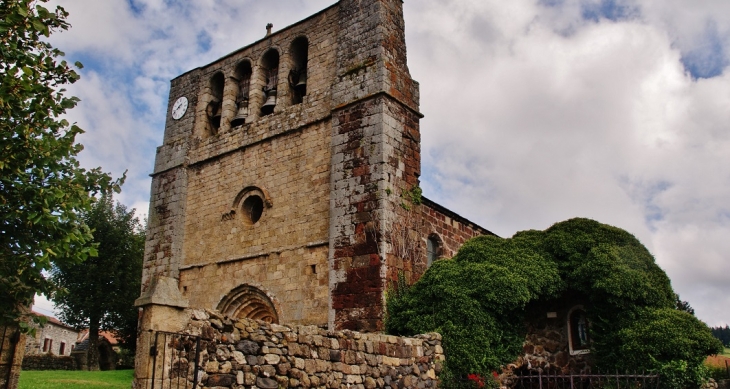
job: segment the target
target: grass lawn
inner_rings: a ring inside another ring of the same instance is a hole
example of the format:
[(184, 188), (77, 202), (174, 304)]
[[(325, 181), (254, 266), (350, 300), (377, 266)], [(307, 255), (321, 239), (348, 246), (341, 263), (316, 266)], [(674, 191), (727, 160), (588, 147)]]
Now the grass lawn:
[(730, 358), (730, 348), (725, 347), (724, 351), (721, 355), (725, 356), (726, 357)]
[(20, 376), (19, 385), (19, 389), (125, 389), (129, 389), (133, 378), (133, 370), (121, 370), (117, 371), (97, 371), (93, 372), (85, 371), (22, 371)]

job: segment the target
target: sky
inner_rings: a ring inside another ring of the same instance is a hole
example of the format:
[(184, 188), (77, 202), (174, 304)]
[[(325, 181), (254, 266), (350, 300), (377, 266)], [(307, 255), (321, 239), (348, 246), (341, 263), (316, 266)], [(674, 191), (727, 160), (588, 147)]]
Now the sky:
[[(628, 230), (643, 242), (670, 277), (675, 291), (695, 308), (697, 316), (711, 326), (730, 324), (730, 35), (730, 0), (406, 0), (404, 6), (409, 70), (421, 86), (422, 185), (424, 195), (505, 238), (520, 230), (545, 229), (555, 223), (575, 217), (587, 217)], [(68, 90), (82, 101), (67, 116), (87, 131), (77, 139), (86, 147), (79, 157), (84, 167), (100, 167), (118, 177), (127, 170), (127, 178), (118, 200), (145, 216), (149, 205), (149, 191), (156, 147), (162, 143), (170, 79), (264, 37), (266, 23), (274, 23), (274, 32), (333, 4), (334, 0), (50, 0), (70, 11), (71, 30), (52, 35), (51, 42), (66, 53), (67, 60), (83, 62), (82, 78)], [(38, 300), (37, 310), (50, 314), (50, 303)]]

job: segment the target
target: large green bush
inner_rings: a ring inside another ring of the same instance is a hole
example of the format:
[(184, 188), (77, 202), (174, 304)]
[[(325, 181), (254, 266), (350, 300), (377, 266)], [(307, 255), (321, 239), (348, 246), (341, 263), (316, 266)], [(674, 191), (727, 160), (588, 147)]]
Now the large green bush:
[(475, 372), (485, 375), (515, 360), (519, 354), (525, 337), (525, 309), (529, 303), (536, 304), (566, 295), (581, 296), (589, 303), (585, 308), (592, 325), (592, 349), (600, 368), (614, 370), (650, 370), (673, 374), (676, 389), (695, 382), (702, 378), (702, 361), (704, 356), (720, 351), (720, 343), (713, 340), (709, 328), (690, 314), (676, 309), (677, 298), (666, 275), (656, 264), (652, 255), (636, 238), (624, 230), (586, 219), (573, 219), (556, 224), (545, 231), (523, 231), (508, 239), (489, 236), (477, 237), (464, 244), (454, 258), (437, 262), (410, 288), (393, 289), (388, 295), (386, 329), (391, 334), (406, 335), (435, 331), (442, 333), (447, 354), (447, 368), (453, 377)]

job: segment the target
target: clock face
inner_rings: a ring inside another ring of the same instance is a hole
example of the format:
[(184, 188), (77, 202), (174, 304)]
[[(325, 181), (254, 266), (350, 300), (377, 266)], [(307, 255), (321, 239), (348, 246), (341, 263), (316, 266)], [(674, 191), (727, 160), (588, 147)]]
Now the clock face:
[(183, 97), (178, 98), (174, 104), (172, 110), (172, 118), (176, 120), (180, 119), (185, 113), (187, 109), (188, 105), (188, 100), (185, 96), (181, 96)]

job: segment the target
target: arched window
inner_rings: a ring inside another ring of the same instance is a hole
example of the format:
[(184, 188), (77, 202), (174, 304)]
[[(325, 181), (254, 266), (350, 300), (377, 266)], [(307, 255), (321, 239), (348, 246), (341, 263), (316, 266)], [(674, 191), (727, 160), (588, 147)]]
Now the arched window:
[(265, 86), (263, 88), (265, 95), (265, 101), (261, 108), (261, 115), (268, 115), (274, 112), (277, 100), (277, 90), (279, 66), (279, 52), (274, 49), (267, 51), (262, 58), (262, 66)]
[(435, 235), (431, 235), (427, 240), (427, 266), (429, 266), (440, 257), (440, 253), (441, 249), (440, 239)]
[(241, 212), (242, 217), (242, 221), (245, 225), (252, 226), (258, 223), (264, 213), (266, 208), (269, 208), (273, 205), (271, 199), (267, 191), (261, 188), (253, 186), (249, 186), (240, 191), (233, 202), (231, 214), (235, 215)]
[(249, 104), (250, 90), (252, 70), (251, 63), (247, 61), (243, 61), (237, 66), (234, 80), (237, 82), (238, 90), (236, 98), (236, 103), (237, 109), (235, 117), (231, 121), (231, 128), (245, 124), (247, 118), (249, 114)]
[(587, 319), (586, 314), (582, 306), (572, 308), (568, 315), (569, 346), (571, 355), (590, 353), (590, 340), (589, 323)]
[(210, 79), (210, 90), (211, 96), (206, 109), (206, 115), (208, 119), (209, 131), (212, 134), (216, 134), (220, 128), (222, 111), (222, 102), (225, 79), (223, 73), (219, 72)]
[(302, 102), (307, 90), (307, 75), (308, 53), (308, 41), (306, 37), (298, 37), (292, 42), (290, 50), (292, 61), (292, 66), (288, 78), (288, 82), (291, 88), (292, 104), (298, 104)]

